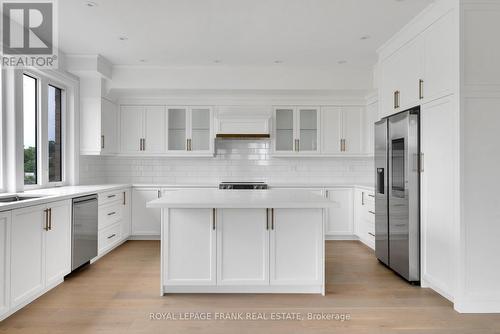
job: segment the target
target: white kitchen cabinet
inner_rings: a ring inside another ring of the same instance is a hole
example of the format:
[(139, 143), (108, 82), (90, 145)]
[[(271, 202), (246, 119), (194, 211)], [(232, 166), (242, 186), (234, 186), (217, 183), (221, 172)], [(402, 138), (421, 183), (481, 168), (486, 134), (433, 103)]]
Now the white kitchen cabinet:
[(275, 209), (271, 212), (275, 215), (271, 219), (270, 248), (270, 285), (321, 285), (323, 281), (324, 257), (323, 223), (323, 210), (319, 209)]
[(321, 115), (322, 153), (326, 155), (359, 154), (363, 154), (363, 123), (365, 112), (364, 107), (358, 106), (353, 106), (333, 107), (323, 107), (321, 110)]
[(131, 191), (132, 190), (128, 189), (123, 192), (123, 198), (122, 219), (121, 223), (122, 229), (122, 239), (127, 239), (131, 234), (131, 210), (132, 206), (131, 203), (132, 199), (131, 195)]
[(166, 121), (167, 116), (164, 106), (121, 106), (120, 114), (121, 146), (121, 153), (128, 154), (159, 154), (166, 153)]
[(71, 245), (71, 200), (13, 210), (12, 215), (11, 244), (11, 307), (14, 308), (30, 301), (45, 289), (62, 280), (64, 276), (70, 272)]
[(375, 205), (374, 192), (370, 190), (356, 188), (354, 191), (354, 233), (359, 239), (363, 243), (373, 249), (375, 248)]
[(378, 101), (373, 101), (367, 105), (366, 110), (364, 121), (364, 148), (363, 150), (365, 154), (370, 155), (374, 155), (374, 125), (378, 118)]
[(325, 189), (326, 194), (325, 194), (328, 199), (338, 203), (338, 207), (327, 208), (327, 212), (326, 229), (325, 233), (327, 236), (346, 237), (352, 236), (354, 231), (353, 224), (353, 196), (351, 188), (333, 188), (331, 189)]
[(108, 100), (103, 98), (102, 100), (101, 123), (101, 154), (113, 154), (118, 153), (118, 135), (117, 131), (118, 123), (118, 108), (116, 104)]
[(161, 195), (161, 190), (156, 188), (134, 188), (132, 191), (132, 236), (139, 237), (157, 237), (160, 235), (161, 225), (161, 214), (160, 209), (151, 209), (146, 207), (147, 202), (151, 201), (160, 197)]
[(71, 201), (64, 201), (49, 204), (49, 230), (45, 235), (45, 243), (46, 249), (45, 253), (46, 261), (46, 285), (49, 286), (53, 285), (58, 282), (61, 278), (70, 273), (71, 269), (71, 223), (72, 219), (71, 214)]
[(168, 117), (168, 150), (170, 153), (201, 154), (213, 154), (214, 150), (213, 129), (213, 115), (212, 108), (199, 106), (193, 107), (181, 106), (167, 107)]
[(11, 258), (10, 254), (11, 240), (11, 211), (7, 212), (1, 212), (0, 215), (0, 319), (9, 311), (10, 305), (10, 264)]
[(11, 248), (11, 306), (15, 307), (31, 300), (44, 289), (45, 269), (45, 233), (49, 233), (43, 229), (47, 226), (46, 216), (44, 212), (46, 206), (34, 206), (12, 211)]
[(105, 98), (89, 98), (82, 97), (81, 102), (80, 123), (80, 153), (83, 155), (99, 155), (114, 154), (118, 152), (118, 147), (117, 143), (118, 137), (117, 129), (118, 123), (118, 109), (115, 103)]
[(288, 155), (292, 154), (297, 155), (308, 155), (320, 153), (320, 115), (319, 108), (315, 107), (276, 107), (274, 110), (273, 125), (274, 123), (274, 131), (273, 150), (276, 155)]
[(217, 285), (269, 285), (269, 233), (270, 223), (267, 209), (221, 209), (217, 211), (216, 219), (217, 241)]
[[(190, 285), (199, 286), (209, 286), (216, 285), (216, 227), (214, 219), (214, 213), (212, 209), (165, 209), (164, 214), (168, 214), (166, 226), (164, 226), (164, 248), (166, 256), (163, 265), (163, 280), (164, 284), (174, 286)], [(189, 238), (189, 242), (186, 242), (186, 238)]]
[(429, 27), (424, 33), (424, 73), (423, 78), (422, 96), (427, 102), (437, 98), (450, 94), (453, 90), (453, 83), (457, 80), (454, 69), (458, 66), (453, 62), (455, 50), (454, 45), (455, 41), (451, 37), (454, 33), (454, 17), (453, 12), (449, 12)]
[(429, 282), (447, 296), (453, 296), (455, 276), (453, 258), (456, 251), (455, 239), (456, 213), (458, 178), (455, 173), (458, 151), (456, 142), (458, 125), (458, 118), (452, 97), (446, 97), (421, 106), (421, 151), (423, 155), (423, 171), (421, 175), (421, 193), (425, 195), (421, 197), (422, 269), (422, 279)]

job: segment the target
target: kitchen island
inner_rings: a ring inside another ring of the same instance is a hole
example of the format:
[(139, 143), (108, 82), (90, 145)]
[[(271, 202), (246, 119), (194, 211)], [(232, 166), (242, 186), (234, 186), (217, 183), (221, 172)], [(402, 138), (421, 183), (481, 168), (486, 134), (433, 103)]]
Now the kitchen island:
[(161, 198), (148, 203), (148, 208), (161, 208), (161, 294), (176, 293), (325, 293), (325, 278), (324, 231), (325, 209), (337, 204), (316, 193), (306, 190), (236, 190), (230, 191), (210, 189), (202, 190), (181, 190), (172, 192)]

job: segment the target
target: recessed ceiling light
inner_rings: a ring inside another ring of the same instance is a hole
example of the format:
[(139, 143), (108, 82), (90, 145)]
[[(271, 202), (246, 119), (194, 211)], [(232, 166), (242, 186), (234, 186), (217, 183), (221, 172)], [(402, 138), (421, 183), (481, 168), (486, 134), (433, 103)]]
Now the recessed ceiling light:
[(140, 59), (139, 62), (144, 63), (148, 62), (147, 61), (146, 59)]
[(84, 4), (85, 6), (90, 7), (96, 7), (99, 5), (95, 2), (91, 1), (86, 1)]
[(339, 60), (337, 63), (341, 65), (345, 64), (348, 62), (345, 60)]
[(124, 41), (130, 39), (126, 36), (121, 36), (120, 35), (119, 40)]
[(219, 59), (215, 59), (213, 62), (217, 64), (221, 63), (222, 61)]
[(277, 64), (282, 64), (283, 62), (283, 60), (275, 60), (274, 63)]
[(365, 36), (361, 36), (360, 39), (363, 40), (367, 40), (371, 38), (371, 36), (367, 35), (363, 35)]

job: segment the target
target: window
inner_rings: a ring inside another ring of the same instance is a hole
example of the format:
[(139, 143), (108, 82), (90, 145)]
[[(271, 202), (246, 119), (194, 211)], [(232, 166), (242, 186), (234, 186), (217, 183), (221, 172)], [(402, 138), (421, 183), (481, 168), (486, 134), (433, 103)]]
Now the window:
[(25, 74), (23, 77), (23, 109), (24, 131), (24, 185), (33, 185), (38, 183), (38, 142), (37, 138), (38, 132), (37, 126), (38, 120), (38, 96), (37, 92), (38, 88), (38, 84), (37, 79)]
[(62, 160), (63, 162), (62, 151), (62, 90), (49, 84), (48, 89), (48, 172), (49, 182), (62, 182)]

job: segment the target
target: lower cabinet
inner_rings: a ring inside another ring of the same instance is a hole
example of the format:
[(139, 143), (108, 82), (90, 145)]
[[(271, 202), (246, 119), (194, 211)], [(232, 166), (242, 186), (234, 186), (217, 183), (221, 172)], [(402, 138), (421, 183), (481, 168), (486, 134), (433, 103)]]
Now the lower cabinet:
[(354, 216), (355, 226), (354, 233), (359, 239), (362, 242), (374, 250), (375, 246), (375, 205), (374, 192), (364, 189), (357, 188), (354, 192)]
[(219, 285), (257, 285), (269, 283), (269, 232), (270, 226), (268, 214), (270, 210), (262, 209), (219, 209), (217, 213), (217, 281)]
[(324, 247), (323, 224), (323, 210), (319, 209), (276, 209), (272, 218), (270, 238), (270, 285), (319, 285), (323, 284), (323, 274), (324, 258), (323, 253)]
[(349, 237), (354, 234), (353, 219), (353, 199), (352, 188), (333, 188), (325, 190), (325, 194), (330, 200), (338, 203), (338, 207), (327, 208), (326, 235), (332, 237)]
[(29, 207), (12, 211), (11, 246), (11, 281), (10, 291), (11, 309), (30, 301), (42, 291), (61, 280), (71, 269), (71, 201), (63, 201), (37, 206)]
[(8, 212), (0, 213), (0, 321), (3, 315), (7, 314), (9, 310), (10, 306), (10, 249), (11, 245), (10, 241), (11, 225), (11, 211)]
[[(320, 292), (324, 283), (324, 256), (323, 209), (165, 209), (162, 251), (163, 266), (162, 273), (162, 281), (166, 291), (189, 292), (189, 286), (196, 286), (199, 292), (258, 292), (260, 287), (267, 292), (273, 292), (273, 285), (278, 292), (280, 287), (291, 286), (296, 289), (303, 287), (312, 287), (317, 290), (306, 290)], [(203, 287), (212, 288), (212, 290), (203, 290)], [(185, 286), (184, 290), (178, 287)]]
[(161, 232), (161, 213), (160, 209), (150, 209), (146, 207), (147, 203), (160, 197), (161, 195), (161, 190), (157, 188), (134, 188), (132, 191), (132, 228), (131, 235), (139, 237), (158, 237)]
[(103, 255), (113, 249), (130, 236), (131, 226), (130, 214), (131, 210), (131, 194), (129, 188), (120, 190), (108, 192), (99, 197), (99, 216), (98, 225), (99, 229), (98, 234), (98, 256)]
[(209, 286), (216, 285), (216, 227), (214, 219), (214, 213), (212, 209), (171, 209), (165, 211), (168, 215), (163, 232), (165, 241), (162, 245), (164, 258), (163, 279), (164, 285), (186, 285)]

